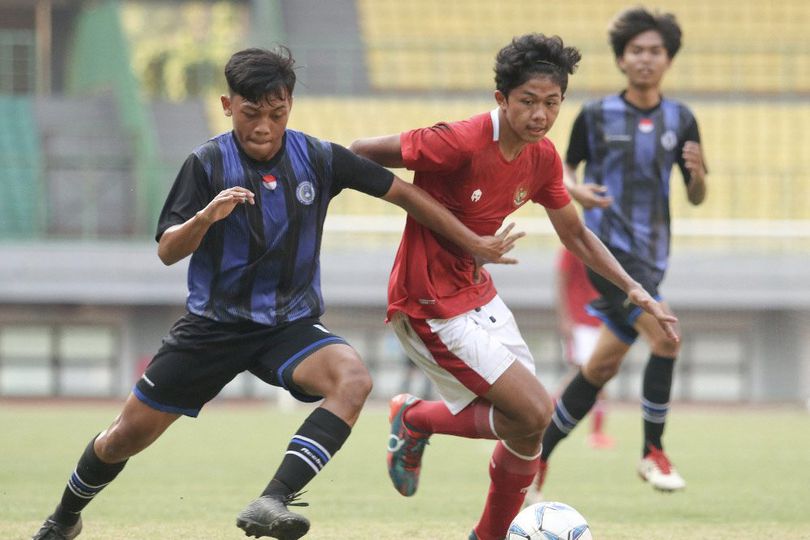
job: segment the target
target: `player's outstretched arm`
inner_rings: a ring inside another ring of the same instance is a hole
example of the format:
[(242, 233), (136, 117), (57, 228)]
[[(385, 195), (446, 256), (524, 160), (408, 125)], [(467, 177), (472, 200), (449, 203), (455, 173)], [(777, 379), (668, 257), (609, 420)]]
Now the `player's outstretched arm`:
[(451, 212), (423, 190), (396, 177), (390, 189), (381, 199), (401, 207), (414, 219), (459, 246), (474, 257), (479, 263), (492, 262), (502, 264), (516, 264), (517, 260), (503, 256), (513, 248), (516, 241), (526, 234), (522, 232), (512, 233), (512, 225), (496, 236), (479, 236), (464, 225)]
[(349, 148), (354, 153), (389, 168), (400, 168), (404, 166), (403, 163), (400, 139), (400, 134), (363, 138), (354, 141)]
[(599, 239), (583, 225), (573, 205), (569, 204), (558, 210), (546, 210), (554, 228), (564, 245), (594, 271), (609, 280), (626, 293), (628, 297), (628, 301), (638, 306), (655, 317), (662, 328), (671, 339), (678, 341), (679, 339), (675, 326), (678, 319), (668, 312), (653, 298), (643, 288), (640, 284), (630, 277), (620, 264)]
[(205, 207), (184, 223), (170, 227), (164, 232), (160, 238), (158, 246), (158, 256), (165, 265), (171, 265), (181, 260), (195, 251), (199, 246), (205, 234), (212, 224), (228, 216), (238, 204), (255, 204), (254, 195), (251, 191), (241, 187), (234, 187), (222, 191)]

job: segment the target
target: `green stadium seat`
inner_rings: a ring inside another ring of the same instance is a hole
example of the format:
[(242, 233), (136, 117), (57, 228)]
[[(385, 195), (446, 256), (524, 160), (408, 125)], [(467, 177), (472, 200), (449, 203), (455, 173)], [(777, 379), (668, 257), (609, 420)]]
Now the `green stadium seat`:
[(31, 238), (41, 229), (40, 214), (42, 170), (42, 161), (33, 110), (32, 99), (27, 96), (0, 96), (0, 116), (3, 120), (3, 127), (0, 132), (0, 191), (3, 195), (0, 199), (0, 238)]

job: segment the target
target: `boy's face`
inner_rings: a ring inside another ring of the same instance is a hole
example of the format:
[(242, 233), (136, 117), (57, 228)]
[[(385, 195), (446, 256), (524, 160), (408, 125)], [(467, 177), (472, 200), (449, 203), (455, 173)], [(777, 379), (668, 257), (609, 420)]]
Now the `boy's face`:
[(556, 119), (564, 98), (560, 86), (549, 75), (537, 75), (511, 91), (508, 96), (504, 96), (499, 90), (495, 92), (496, 100), (507, 122), (508, 126), (518, 139), (525, 143), (534, 143), (540, 141), (550, 130)]
[(660, 33), (654, 30), (649, 30), (636, 36), (628, 42), (621, 57), (617, 58), (617, 63), (622, 72), (627, 76), (630, 85), (640, 89), (656, 88), (660, 85), (665, 72), (669, 68), (671, 61)]
[(292, 97), (287, 95), (281, 96), (267, 95), (261, 103), (255, 103), (247, 100), (240, 95), (235, 94), (231, 96), (221, 96), (221, 101), (224, 113), (232, 118), (233, 131), (242, 149), (252, 158), (258, 161), (267, 161), (274, 157), (280, 149), (292, 105)]

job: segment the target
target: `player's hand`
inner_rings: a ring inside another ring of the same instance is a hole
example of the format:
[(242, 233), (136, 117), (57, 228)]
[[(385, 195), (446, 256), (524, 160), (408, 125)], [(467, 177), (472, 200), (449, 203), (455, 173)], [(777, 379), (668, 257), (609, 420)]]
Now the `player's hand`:
[(493, 236), (483, 236), (473, 256), (475, 261), (474, 273), (473, 278), (477, 283), (480, 278), (480, 269), (483, 265), (488, 263), (505, 264), (518, 264), (517, 259), (506, 257), (504, 255), (513, 249), (516, 241), (525, 236), (525, 232), (511, 233), (515, 223), (510, 223), (504, 230)]
[(611, 205), (613, 201), (612, 196), (607, 195), (607, 187), (602, 185), (587, 183), (585, 184), (577, 184), (569, 188), (570, 195), (585, 209), (597, 208), (605, 208)]
[(691, 178), (699, 179), (703, 179), (706, 171), (701, 148), (699, 143), (692, 141), (687, 141), (684, 145), (682, 154), (685, 164), (686, 169), (689, 171)]
[(628, 297), (625, 301), (626, 304), (634, 304), (638, 306), (648, 313), (654, 316), (669, 338), (678, 342), (680, 339), (675, 327), (678, 320), (675, 316), (665, 310), (662, 305), (653, 298), (640, 286), (629, 290)]
[(254, 193), (247, 189), (242, 187), (233, 187), (222, 191), (198, 214), (204, 219), (212, 223), (223, 219), (229, 215), (238, 204), (255, 204), (255, 198)]

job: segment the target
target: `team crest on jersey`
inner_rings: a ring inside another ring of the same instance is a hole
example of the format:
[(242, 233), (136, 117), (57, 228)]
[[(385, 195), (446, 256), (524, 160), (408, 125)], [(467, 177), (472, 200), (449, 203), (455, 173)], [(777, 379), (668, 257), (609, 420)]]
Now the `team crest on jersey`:
[(520, 206), (525, 203), (527, 198), (528, 192), (525, 186), (519, 186), (515, 192), (513, 200), (515, 206)]
[(650, 133), (654, 130), (654, 125), (653, 121), (649, 118), (643, 118), (639, 121), (638, 128), (642, 133)]
[(297, 187), (296, 192), (296, 196), (300, 203), (307, 205), (311, 205), (315, 198), (315, 190), (313, 184), (309, 181), (304, 181)]
[(661, 136), (660, 140), (661, 144), (665, 150), (670, 151), (674, 149), (677, 144), (677, 137), (674, 131), (668, 130)]
[(481, 199), (482, 195), (482, 191), (481, 189), (477, 189), (472, 193), (470, 198), (472, 202), (477, 202)]

